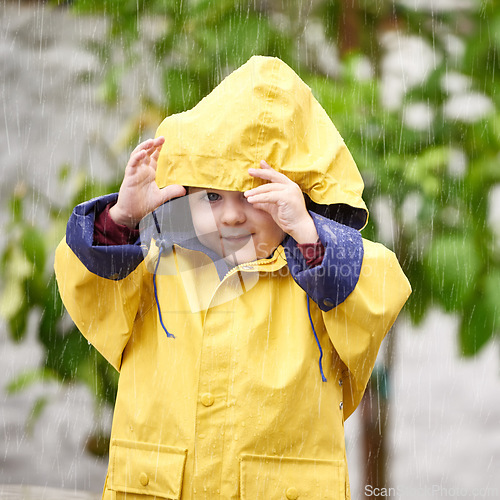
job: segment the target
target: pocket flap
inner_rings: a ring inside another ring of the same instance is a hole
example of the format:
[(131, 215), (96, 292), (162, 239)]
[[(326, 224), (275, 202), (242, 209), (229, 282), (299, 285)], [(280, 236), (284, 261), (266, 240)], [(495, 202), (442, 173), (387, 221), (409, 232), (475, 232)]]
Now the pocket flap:
[(334, 499), (345, 499), (345, 466), (342, 460), (331, 461), (300, 458), (242, 455), (240, 464), (241, 470), (241, 500), (254, 500), (263, 499), (267, 500)]
[(111, 443), (109, 467), (109, 475), (108, 488), (114, 491), (147, 495), (173, 500), (180, 499), (187, 450), (179, 448), (156, 444), (113, 439)]

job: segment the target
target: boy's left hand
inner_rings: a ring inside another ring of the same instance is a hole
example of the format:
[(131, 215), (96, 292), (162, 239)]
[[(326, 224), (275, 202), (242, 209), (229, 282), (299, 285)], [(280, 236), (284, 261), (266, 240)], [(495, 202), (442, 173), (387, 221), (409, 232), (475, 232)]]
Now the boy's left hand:
[(270, 182), (244, 192), (247, 201), (257, 208), (269, 213), (280, 228), (299, 243), (315, 243), (319, 238), (313, 221), (307, 210), (303, 194), (299, 186), (285, 175), (275, 170), (262, 159), (259, 169), (250, 168), (248, 173), (253, 176)]

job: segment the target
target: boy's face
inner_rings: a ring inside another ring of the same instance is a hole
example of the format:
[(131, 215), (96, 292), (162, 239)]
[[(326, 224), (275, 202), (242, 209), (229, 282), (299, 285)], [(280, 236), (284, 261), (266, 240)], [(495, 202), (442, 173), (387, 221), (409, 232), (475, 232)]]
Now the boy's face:
[(201, 243), (234, 265), (268, 257), (281, 242), (285, 234), (268, 213), (255, 208), (249, 203), (241, 192), (211, 189), (193, 188), (188, 189), (192, 219), (196, 234)]

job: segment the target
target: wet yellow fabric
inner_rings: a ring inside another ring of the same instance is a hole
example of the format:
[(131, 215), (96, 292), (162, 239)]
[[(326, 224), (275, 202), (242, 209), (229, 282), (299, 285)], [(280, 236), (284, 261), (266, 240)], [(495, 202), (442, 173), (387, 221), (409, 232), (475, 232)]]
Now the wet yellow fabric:
[[(104, 279), (90, 272), (63, 240), (57, 250), (55, 266), (60, 292), (66, 307), (81, 332), (121, 374), (114, 416), (109, 468), (103, 496), (104, 500), (175, 499), (350, 499), (344, 437), (344, 421), (358, 405), (370, 375), (381, 342), (411, 291), (394, 254), (379, 244), (363, 240), (364, 256), (358, 285), (343, 303), (325, 313), (312, 301), (311, 315), (324, 355), (322, 364), (328, 382), (322, 382), (318, 369), (318, 349), (308, 318), (306, 294), (291, 277), (283, 247), (279, 246), (270, 258), (237, 266), (221, 280), (209, 263), (198, 272), (181, 274), (179, 266), (201, 257), (178, 246), (162, 258), (162, 266), (180, 271), (157, 275), (158, 306), (154, 298), (153, 279), (145, 260), (123, 280)], [(245, 171), (263, 158), (298, 182), (312, 199), (320, 203), (345, 203), (363, 209), (361, 178), (339, 135), (308, 89), (288, 67), (274, 58), (252, 58), (246, 66), (233, 73), (193, 110), (165, 120), (157, 132), (167, 138), (158, 172), (158, 184), (177, 183), (224, 189), (246, 190), (254, 182)], [(232, 299), (230, 291), (241, 286), (243, 274), (256, 274), (259, 283)], [(192, 294), (198, 292), (200, 303), (209, 305), (193, 313)], [(159, 322), (158, 309), (175, 340), (167, 337)]]
[(250, 189), (263, 181), (248, 176), (248, 167), (257, 168), (263, 158), (274, 168), (287, 175), (316, 203), (325, 205), (341, 203), (367, 211), (362, 198), (363, 182), (355, 163), (340, 134), (309, 88), (290, 67), (277, 58), (254, 56), (244, 65), (232, 73), (213, 91), (191, 110), (167, 117), (156, 131), (166, 139), (158, 164), (157, 181), (160, 187), (174, 183), (183, 185), (240, 191)]
[[(304, 498), (345, 499), (348, 482), (343, 423), (359, 402), (373, 366), (381, 341), (410, 292), (394, 255), (380, 245), (365, 241), (365, 257), (359, 284), (345, 302), (326, 314), (312, 303), (312, 317), (324, 353), (323, 366), (328, 382), (322, 383), (317, 364), (318, 351), (308, 318), (305, 293), (299, 289), (288, 272), (281, 246), (273, 258), (244, 267), (240, 272), (260, 272), (259, 284), (236, 299), (193, 314), (180, 275), (158, 276), (159, 295), (164, 322), (176, 338), (170, 340), (159, 326), (152, 287), (152, 277), (143, 264), (124, 280), (114, 281), (91, 275), (65, 243), (58, 248), (57, 261), (58, 281), (65, 305), (83, 334), (121, 372), (112, 433), (111, 459), (105, 499), (136, 498), (138, 492), (163, 498), (188, 499), (283, 499), (288, 491), (299, 491)], [(237, 268), (221, 283), (214, 283), (214, 298), (239, 280)], [(128, 469), (121, 471), (124, 461)]]

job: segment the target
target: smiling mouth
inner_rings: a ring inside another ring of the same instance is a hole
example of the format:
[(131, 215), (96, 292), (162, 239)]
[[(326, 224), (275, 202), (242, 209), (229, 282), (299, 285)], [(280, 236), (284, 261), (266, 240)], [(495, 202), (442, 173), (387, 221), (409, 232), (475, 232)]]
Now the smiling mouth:
[(239, 243), (248, 241), (250, 239), (252, 235), (250, 234), (244, 234), (244, 235), (224, 236), (221, 238), (224, 240), (233, 243)]
[(234, 249), (239, 249), (245, 246), (250, 241), (252, 237), (251, 233), (240, 235), (234, 235), (222, 236), (222, 244)]

